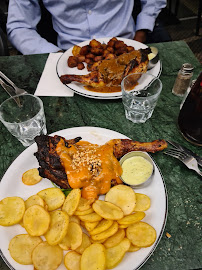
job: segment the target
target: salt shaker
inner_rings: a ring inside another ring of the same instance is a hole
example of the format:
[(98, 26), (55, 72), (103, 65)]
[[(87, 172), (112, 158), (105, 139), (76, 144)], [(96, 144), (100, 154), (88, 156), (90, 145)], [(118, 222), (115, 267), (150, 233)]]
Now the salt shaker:
[(184, 63), (179, 71), (173, 87), (172, 92), (174, 94), (178, 96), (183, 96), (185, 93), (187, 89), (190, 85), (191, 80), (193, 75), (193, 67), (192, 65), (188, 63)]

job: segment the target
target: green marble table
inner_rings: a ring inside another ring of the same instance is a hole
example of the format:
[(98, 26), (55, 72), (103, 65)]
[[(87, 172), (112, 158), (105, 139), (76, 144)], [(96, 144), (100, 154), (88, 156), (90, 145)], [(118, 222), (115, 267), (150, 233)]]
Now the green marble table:
[[(178, 71), (183, 63), (188, 62), (194, 66), (194, 79), (198, 76), (202, 68), (185, 42), (181, 41), (156, 44), (154, 44), (159, 50), (163, 68), (160, 78), (163, 84), (163, 89), (158, 103), (153, 114), (152, 118), (143, 124), (134, 124), (125, 118), (124, 111), (121, 100), (100, 100), (90, 99), (77, 95), (73, 97), (41, 97), (44, 102), (48, 133), (63, 129), (80, 126), (95, 126), (110, 129), (124, 134), (133, 139), (141, 141), (151, 141), (159, 138), (173, 140), (180, 143), (202, 156), (202, 148), (189, 144), (180, 134), (177, 127), (177, 119), (182, 98), (172, 95), (171, 90), (173, 85)], [(145, 270), (169, 270), (202, 269), (201, 213), (202, 197), (202, 191), (201, 178), (193, 171), (189, 170), (180, 162), (160, 152), (152, 155), (159, 167), (163, 175), (166, 185), (168, 193), (168, 217), (166, 227), (160, 242), (153, 254), (142, 268)], [(9, 76), (15, 83), (29, 92), (34, 93), (44, 67), (48, 54), (38, 55), (0, 57), (0, 70)], [(4, 126), (0, 123), (0, 155), (1, 159), (0, 166), (0, 179), (12, 162), (25, 148), (6, 130)], [(4, 91), (0, 86), (0, 103), (8, 97)], [(9, 269), (1, 258), (0, 261), (0, 270), (5, 270)], [(170, 234), (170, 238), (166, 238), (166, 232)]]

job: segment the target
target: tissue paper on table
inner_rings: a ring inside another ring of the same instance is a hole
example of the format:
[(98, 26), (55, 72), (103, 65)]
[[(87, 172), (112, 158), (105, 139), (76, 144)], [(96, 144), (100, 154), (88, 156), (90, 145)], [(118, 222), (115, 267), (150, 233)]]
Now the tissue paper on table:
[(63, 53), (50, 53), (47, 60), (36, 90), (34, 94), (38, 96), (48, 96), (67, 97), (73, 97), (74, 95), (74, 91), (73, 91), (63, 84), (61, 82), (56, 72), (56, 68), (57, 62), (60, 57)]

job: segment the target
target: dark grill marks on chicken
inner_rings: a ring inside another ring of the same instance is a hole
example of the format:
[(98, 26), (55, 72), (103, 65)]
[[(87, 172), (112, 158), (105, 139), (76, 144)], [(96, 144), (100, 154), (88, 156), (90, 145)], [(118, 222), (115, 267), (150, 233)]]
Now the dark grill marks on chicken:
[(72, 144), (74, 144), (80, 140), (81, 140), (81, 136), (71, 140), (66, 140), (65, 138), (58, 136), (57, 135), (53, 137), (46, 135), (40, 135), (35, 138), (38, 147), (38, 151), (34, 154), (39, 162), (39, 166), (38, 170), (41, 177), (50, 179), (53, 182), (62, 188), (70, 188), (65, 170), (61, 163), (60, 158), (57, 154), (56, 151), (56, 147), (61, 138), (65, 141), (66, 148), (67, 147), (68, 147)]
[[(76, 138), (71, 140), (67, 140), (62, 137), (57, 135), (53, 137), (46, 135), (40, 135), (35, 138), (38, 148), (37, 152), (34, 154), (39, 162), (39, 166), (38, 170), (41, 177), (47, 178), (56, 184), (60, 187), (65, 189), (70, 188), (65, 170), (62, 164), (59, 156), (56, 151), (57, 145), (61, 139), (64, 140), (66, 147), (70, 147), (80, 141), (81, 137)], [(122, 156), (129, 152), (134, 151), (142, 151), (154, 153), (158, 151), (161, 151), (167, 147), (167, 144), (165, 140), (157, 140), (150, 142), (143, 142), (133, 141), (129, 139), (113, 139), (106, 143), (112, 145), (113, 149), (114, 156), (119, 160)], [(112, 185), (118, 184), (112, 178)]]

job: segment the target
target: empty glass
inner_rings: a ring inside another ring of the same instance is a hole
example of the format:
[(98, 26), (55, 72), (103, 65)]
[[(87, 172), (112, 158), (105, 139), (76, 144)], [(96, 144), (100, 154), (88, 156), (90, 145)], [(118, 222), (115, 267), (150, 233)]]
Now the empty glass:
[(44, 111), (42, 100), (38, 97), (30, 94), (25, 94), (21, 95), (18, 95), (14, 98), (18, 98), (21, 104), (21, 106), (18, 105), (12, 97), (4, 101), (0, 106), (0, 120), (13, 136), (15, 136), (25, 147), (30, 145), (34, 142), (34, 138), (38, 135), (45, 134), (47, 133), (45, 116)]
[(124, 106), (126, 118), (130, 120), (134, 123), (143, 123), (147, 121), (151, 117), (162, 89), (162, 84), (159, 78), (147, 73), (134, 73), (127, 76), (123, 79), (121, 84), (122, 94), (122, 101)]

